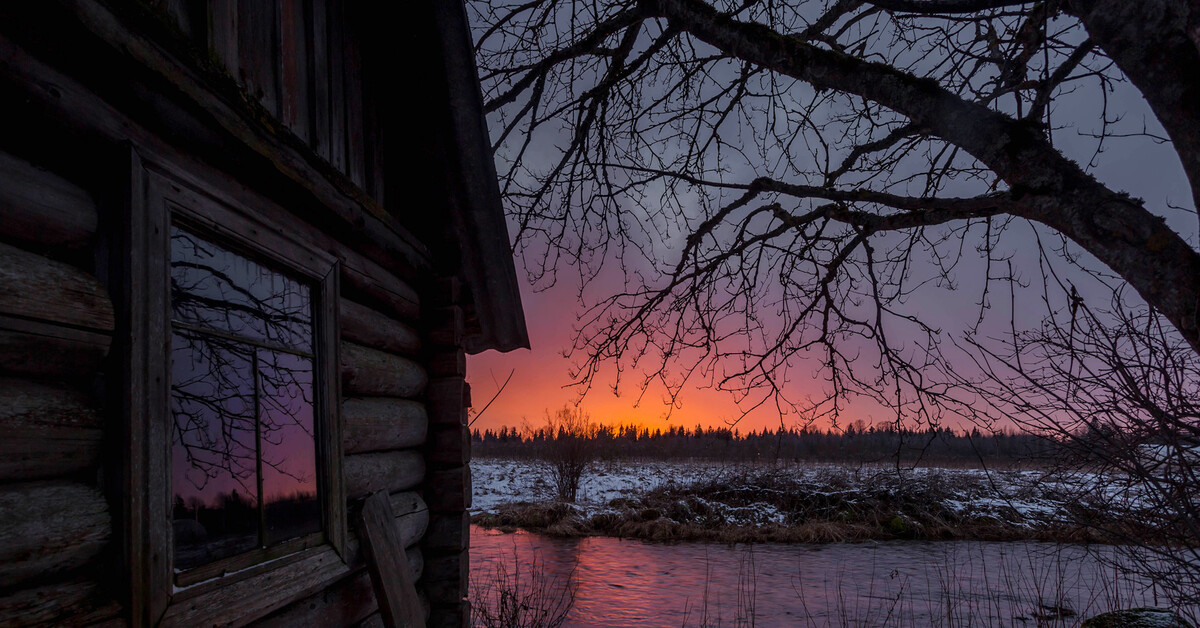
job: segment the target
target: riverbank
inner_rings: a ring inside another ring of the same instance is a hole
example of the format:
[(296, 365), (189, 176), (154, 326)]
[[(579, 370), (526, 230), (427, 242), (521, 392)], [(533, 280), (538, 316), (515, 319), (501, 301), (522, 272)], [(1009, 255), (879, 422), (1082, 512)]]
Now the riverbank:
[(601, 462), (583, 478), (576, 504), (564, 504), (553, 499), (553, 484), (547, 467), (536, 462), (485, 458), (472, 462), (474, 490), (473, 524), (501, 530), (523, 529), (548, 535), (578, 537), (598, 535), (658, 541), (702, 540), (735, 543), (753, 542), (816, 543), (896, 539), (939, 540), (1098, 542), (1110, 540), (1085, 523), (1103, 521), (1111, 527), (1111, 513), (1080, 500), (1070, 488), (1089, 478), (1067, 480), (1036, 471), (919, 468), (903, 470), (864, 466), (820, 465), (724, 465), (705, 462)]

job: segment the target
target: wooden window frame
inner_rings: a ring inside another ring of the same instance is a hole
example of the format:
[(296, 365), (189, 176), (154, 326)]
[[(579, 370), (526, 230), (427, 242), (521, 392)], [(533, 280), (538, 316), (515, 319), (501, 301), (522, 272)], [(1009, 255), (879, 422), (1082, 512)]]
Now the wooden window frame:
[[(123, 467), (123, 562), (129, 586), (132, 625), (174, 624), (170, 617), (186, 605), (192, 609), (221, 604), (232, 595), (255, 596), (257, 610), (282, 606), (319, 581), (314, 565), (323, 573), (339, 572), (348, 562), (340, 393), (338, 308), (340, 267), (338, 259), (289, 235), (286, 225), (275, 224), (219, 192), (220, 185), (192, 178), (184, 172), (131, 147), (129, 195), (121, 240), (124, 315), (123, 404), (127, 417), (124, 433), (126, 461)], [(174, 224), (253, 260), (264, 261), (311, 285), (313, 302), (314, 410), (322, 531), (187, 570), (182, 581), (174, 569), (171, 486), (172, 417), (170, 411), (171, 316), (170, 295), (170, 227)]]

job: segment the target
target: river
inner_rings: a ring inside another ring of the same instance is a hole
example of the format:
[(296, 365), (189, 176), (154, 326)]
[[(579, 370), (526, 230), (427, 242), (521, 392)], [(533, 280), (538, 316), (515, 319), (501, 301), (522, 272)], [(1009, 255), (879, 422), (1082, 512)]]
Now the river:
[[(1033, 542), (897, 541), (849, 544), (805, 545), (763, 544), (752, 546), (703, 543), (653, 543), (604, 537), (564, 539), (523, 532), (505, 533), (472, 527), (471, 576), (476, 605), (502, 565), (510, 580), (516, 568), (525, 594), (539, 585), (552, 592), (570, 576), (577, 589), (564, 627), (794, 626), (1016, 626), (1077, 626), (1082, 618), (1117, 607), (1165, 605), (1154, 591), (1122, 577), (1100, 559), (1116, 556), (1113, 547), (1065, 545)], [(530, 576), (535, 564), (542, 577)]]

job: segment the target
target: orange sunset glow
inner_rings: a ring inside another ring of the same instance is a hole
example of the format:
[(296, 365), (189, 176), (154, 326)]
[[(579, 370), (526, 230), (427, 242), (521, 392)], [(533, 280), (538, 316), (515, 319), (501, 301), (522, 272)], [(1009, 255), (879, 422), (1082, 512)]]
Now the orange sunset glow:
[[(492, 351), (468, 357), (468, 376), (474, 410), (478, 412), (495, 399), (472, 425), (472, 429), (486, 430), (504, 426), (521, 427), (526, 420), (535, 427), (541, 423), (544, 413), (578, 401), (582, 390), (571, 384), (570, 371), (574, 358), (564, 357), (564, 351), (571, 347), (577, 316), (580, 309), (577, 291), (563, 283), (541, 292), (533, 291), (522, 276), (522, 295), (533, 349), (501, 353)], [(671, 425), (693, 428), (697, 425), (725, 427), (743, 415), (731, 393), (692, 386), (684, 390), (676, 407), (671, 408), (662, 385), (652, 386), (638, 402), (640, 380), (635, 376), (625, 375), (618, 395), (612, 389), (614, 370), (610, 364), (601, 374), (583, 398), (580, 407), (596, 421), (606, 425), (631, 424), (664, 429)], [(735, 424), (743, 432), (778, 428), (781, 419), (774, 407), (763, 407), (754, 410)], [(885, 414), (861, 411), (869, 423), (890, 419)], [(800, 427), (796, 416), (784, 418), (786, 427)], [(512, 379), (497, 397), (497, 392), (512, 372)], [(822, 383), (814, 380), (811, 384), (816, 391)], [(821, 422), (814, 427), (827, 428), (829, 422)]]

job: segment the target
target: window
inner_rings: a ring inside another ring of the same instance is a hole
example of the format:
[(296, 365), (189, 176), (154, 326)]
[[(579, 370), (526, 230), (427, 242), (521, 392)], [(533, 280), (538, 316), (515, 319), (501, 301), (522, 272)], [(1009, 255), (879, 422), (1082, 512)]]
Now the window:
[(257, 549), (272, 547), (322, 531), (313, 410), (313, 316), (310, 286), (173, 225), (170, 231), (171, 374), (173, 563), (178, 572)]
[(230, 198), (217, 187), (134, 155), (125, 251), (124, 304), (129, 337), (123, 378), (129, 428), (121, 494), (124, 500), (124, 557), (135, 624), (210, 623), (228, 599), (252, 599), (263, 612), (287, 602), (289, 594), (345, 574), (345, 506), (338, 390), (337, 262), (310, 239), (312, 232), (286, 210), (255, 197)]

